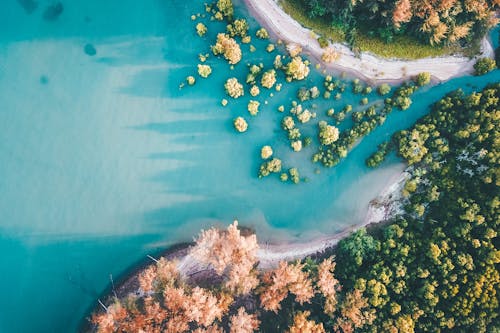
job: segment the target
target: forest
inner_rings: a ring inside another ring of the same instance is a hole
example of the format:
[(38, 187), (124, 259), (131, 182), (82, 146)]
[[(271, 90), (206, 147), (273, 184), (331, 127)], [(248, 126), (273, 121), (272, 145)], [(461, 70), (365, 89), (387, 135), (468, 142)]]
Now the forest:
[(258, 246), (256, 234), (242, 232), (235, 221), (226, 231), (213, 228), (202, 232), (189, 250), (188, 261), (194, 269), (187, 269), (186, 258), (181, 262), (161, 258), (139, 274), (137, 292), (123, 299), (115, 298), (102, 310), (95, 313), (92, 319), (98, 332), (125, 332), (136, 331), (159, 332), (392, 332), (499, 332), (498, 305), (500, 287), (498, 237), (500, 214), (499, 186), (500, 182), (500, 114), (498, 110), (500, 84), (496, 83), (467, 96), (460, 90), (451, 93), (434, 104), (430, 113), (410, 128), (396, 133), (390, 142), (380, 146), (385, 157), (392, 149), (409, 164), (409, 176), (403, 190), (403, 211), (385, 224), (357, 231), (330, 250), (315, 257), (293, 262), (282, 262), (273, 269), (258, 269)]
[(347, 42), (355, 47), (356, 35), (360, 33), (378, 37), (387, 42), (391, 42), (396, 35), (408, 35), (416, 38), (424, 43), (434, 45), (456, 45), (463, 46), (479, 42), (489, 29), (499, 23), (494, 12), (499, 8), (500, 4), (499, 0), (444, 0), (440, 1), (422, 0), (299, 0), (304, 7), (308, 15), (312, 18), (321, 18), (345, 32)]

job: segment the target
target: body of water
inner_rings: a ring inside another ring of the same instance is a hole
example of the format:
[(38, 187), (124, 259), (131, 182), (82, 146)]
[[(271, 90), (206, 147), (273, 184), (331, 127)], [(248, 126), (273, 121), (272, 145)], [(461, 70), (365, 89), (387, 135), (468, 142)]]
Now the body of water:
[[(0, 332), (74, 332), (82, 318), (109, 283), (109, 275), (117, 276), (146, 255), (180, 241), (191, 240), (198, 230), (214, 224), (226, 224), (237, 218), (241, 224), (255, 227), (261, 240), (304, 238), (336, 232), (363, 220), (368, 204), (404, 166), (394, 157), (377, 170), (368, 170), (364, 164), (364, 159), (397, 130), (408, 127), (428, 111), (428, 105), (459, 86), (469, 91), (500, 79), (498, 71), (482, 77), (463, 77), (416, 93), (412, 107), (404, 112), (394, 111), (385, 123), (357, 145), (347, 159), (331, 170), (309, 162), (314, 150), (309, 147), (298, 153), (292, 152), (278, 122), (284, 116), (276, 110), (282, 104), (289, 106), (297, 88), (303, 85), (321, 85), (321, 74), (314, 70), (307, 82), (285, 85), (280, 93), (261, 90), (261, 113), (251, 120), (245, 108), (250, 96), (222, 108), (219, 101), (225, 97), (223, 83), (230, 75), (243, 78), (247, 70), (243, 62), (231, 70), (225, 62), (211, 56), (208, 61), (214, 73), (208, 80), (198, 79), (195, 87), (178, 88), (187, 75), (196, 74), (197, 54), (210, 52), (208, 46), (223, 23), (210, 23), (207, 37), (197, 38), (191, 15), (204, 12), (203, 1), (129, 0), (67, 0), (57, 9), (51, 1), (10, 0), (4, 3), (0, 12), (0, 235)], [(288, 167), (296, 167), (309, 181), (297, 185), (283, 184), (276, 178), (261, 180), (257, 178), (260, 146), (270, 144)], [(244, 59), (270, 67), (274, 55), (264, 51), (267, 41), (256, 41), (257, 52), (248, 53), (248, 45), (243, 45)], [(347, 102), (357, 106), (361, 97), (353, 95), (348, 87), (341, 101), (318, 101), (316, 110), (320, 119), (330, 105), (339, 111)], [(232, 128), (232, 118), (243, 114), (249, 121), (249, 132), (237, 135)], [(95, 47), (96, 55), (84, 51), (88, 43)], [(313, 127), (304, 127), (303, 133), (313, 133)]]

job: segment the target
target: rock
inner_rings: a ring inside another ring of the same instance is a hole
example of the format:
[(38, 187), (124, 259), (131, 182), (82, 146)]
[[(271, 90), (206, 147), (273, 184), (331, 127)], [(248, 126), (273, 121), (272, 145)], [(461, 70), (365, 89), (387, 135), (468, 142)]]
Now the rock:
[(38, 7), (38, 2), (37, 2), (33, 0), (17, 0), (17, 1), (23, 8), (27, 14), (32, 14)]
[(40, 82), (40, 84), (45, 85), (49, 82), (49, 80), (47, 76), (46, 75), (42, 75), (39, 80)]
[(47, 6), (44, 12), (43, 17), (46, 21), (55, 21), (62, 13), (64, 9), (64, 8), (61, 2), (57, 2), (52, 5)]
[(84, 47), (84, 51), (86, 55), (92, 56), (96, 55), (97, 52), (95, 48), (92, 44), (86, 44)]

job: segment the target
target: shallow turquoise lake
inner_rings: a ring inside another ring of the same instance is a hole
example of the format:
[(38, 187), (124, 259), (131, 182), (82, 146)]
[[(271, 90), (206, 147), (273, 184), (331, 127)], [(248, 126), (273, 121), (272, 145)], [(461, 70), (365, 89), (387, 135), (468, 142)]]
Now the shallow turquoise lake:
[[(315, 70), (306, 82), (287, 86), (273, 97), (261, 95), (261, 112), (254, 120), (247, 116), (246, 106), (249, 96), (224, 108), (219, 103), (224, 96), (223, 83), (228, 76), (243, 76), (247, 67), (241, 63), (231, 72), (225, 63), (212, 57), (208, 62), (215, 70), (210, 80), (198, 79), (197, 85), (179, 90), (179, 84), (188, 75), (195, 74), (198, 53), (206, 53), (215, 35), (214, 24), (205, 39), (197, 38), (190, 15), (203, 12), (203, 1), (178, 2), (165, 0), (123, 1), (67, 0), (60, 16), (54, 20), (44, 20), (44, 10), (51, 1), (41, 1), (31, 14), (16, 1), (5, 2), (0, 13), (0, 292), (0, 332), (74, 332), (95, 300), (109, 284), (109, 275), (117, 278), (137, 261), (176, 242), (190, 240), (202, 228), (239, 219), (241, 224), (255, 227), (262, 241), (284, 239), (305, 239), (320, 234), (334, 233), (363, 220), (369, 203), (404, 166), (394, 157), (376, 171), (364, 167), (364, 159), (397, 130), (408, 127), (428, 111), (427, 106), (458, 86), (469, 91), (500, 79), (499, 70), (482, 77), (464, 77), (418, 92), (410, 109), (404, 112), (394, 111), (385, 123), (357, 145), (347, 159), (332, 170), (309, 163), (313, 150), (307, 147), (300, 153), (292, 152), (279, 125), (282, 114), (276, 111), (278, 105), (289, 105), (297, 88), (303, 85), (321, 85), (321, 74)], [(296, 166), (309, 181), (298, 185), (282, 184), (276, 178), (261, 180), (257, 178), (260, 146), (272, 143), (276, 153), (290, 167)], [(342, 101), (317, 101), (319, 116), (330, 106), (340, 109), (346, 102), (357, 106), (361, 97), (352, 95), (347, 88)], [(256, 42), (257, 52), (250, 54), (244, 45), (245, 59), (270, 65), (274, 56), (264, 50), (266, 42)], [(232, 128), (232, 118), (244, 114), (249, 121), (249, 132), (237, 135)], [(83, 48), (90, 42), (98, 52), (93, 56), (86, 55)]]

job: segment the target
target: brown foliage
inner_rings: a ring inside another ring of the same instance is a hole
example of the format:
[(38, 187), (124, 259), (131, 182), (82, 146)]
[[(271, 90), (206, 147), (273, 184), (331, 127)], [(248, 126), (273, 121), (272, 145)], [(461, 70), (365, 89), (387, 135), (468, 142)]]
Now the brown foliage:
[[(334, 275), (335, 263), (332, 258), (324, 259), (318, 266), (317, 277), (305, 270), (306, 264), (299, 261), (292, 263), (280, 262), (277, 268), (258, 275), (256, 270), (258, 245), (255, 235), (242, 237), (236, 221), (225, 230), (212, 229), (203, 231), (190, 251), (190, 255), (202, 263), (209, 265), (211, 269), (224, 278), (222, 286), (219, 280), (209, 289), (198, 286), (178, 270), (177, 262), (162, 258), (139, 273), (139, 292), (126, 300), (117, 301), (108, 307), (106, 312), (94, 315), (92, 319), (101, 333), (120, 332), (157, 332), (178, 333), (182, 332), (213, 333), (225, 332), (223, 327), (228, 327), (231, 333), (251, 333), (258, 330), (260, 325), (259, 312), (249, 314), (242, 304), (248, 300), (255, 301), (259, 296), (261, 308), (277, 313), (281, 309), (282, 301), (290, 295), (294, 296), (293, 300), (302, 306), (311, 302), (316, 293), (321, 294), (318, 300), (324, 300), (323, 310), (333, 318), (334, 314), (338, 314), (336, 329), (346, 333), (373, 321), (373, 313), (366, 310), (368, 303), (359, 290), (348, 293), (338, 308), (339, 293), (341, 289)], [(310, 312), (304, 311), (296, 314), (289, 332), (326, 332), (322, 324), (309, 320)], [(259, 284), (258, 293), (249, 296), (241, 297), (242, 293), (249, 293)]]
[(413, 15), (410, 0), (398, 0), (396, 3), (395, 8), (393, 12), (393, 22), (396, 27), (400, 27), (401, 23), (409, 22), (411, 19)]
[(152, 291), (153, 289), (153, 284), (156, 278), (157, 273), (156, 266), (151, 265), (140, 274), (138, 279), (139, 281), (140, 288), (143, 292), (148, 293)]
[(368, 310), (368, 303), (367, 299), (363, 297), (362, 292), (359, 290), (355, 289), (351, 292), (347, 293), (344, 301), (341, 306), (340, 313), (341, 315), (337, 322), (338, 328), (340, 328), (344, 333), (348, 332), (352, 332), (354, 328), (358, 328), (362, 327), (366, 324), (371, 324), (375, 318), (374, 310)]
[(102, 314), (98, 315), (93, 315), (92, 322), (98, 325), (98, 333), (109, 333), (114, 332), (117, 328), (117, 324), (123, 320), (127, 317), (127, 312), (118, 301), (108, 307), (106, 312)]
[(254, 267), (257, 262), (257, 254), (258, 246), (256, 236), (252, 235), (246, 237), (242, 236), (238, 228), (238, 222), (236, 221), (225, 231), (217, 230), (213, 228), (202, 232), (196, 242), (196, 245), (191, 249), (190, 253), (194, 258), (203, 263), (211, 265), (218, 275), (226, 275), (227, 279), (225, 285), (228, 289), (238, 294), (247, 294), (258, 285), (258, 281)]
[(319, 290), (325, 298), (324, 313), (331, 315), (335, 312), (337, 303), (337, 293), (340, 289), (339, 281), (334, 277), (335, 262), (333, 262), (333, 258), (331, 257), (321, 262), (318, 268), (318, 275), (317, 286)]
[(279, 266), (274, 270), (265, 273), (262, 278), (263, 286), (263, 291), (261, 292), (260, 299), (262, 307), (266, 310), (276, 312), (276, 314), (281, 307), (281, 301), (286, 298), (289, 292), (295, 295), (295, 300), (302, 305), (304, 302), (310, 302), (310, 300), (314, 295), (314, 291), (311, 280), (306, 272), (303, 272), (304, 265), (297, 261), (295, 264), (291, 264), (284, 262), (280, 262)]
[(300, 312), (295, 315), (293, 324), (290, 328), (289, 333), (326, 333), (322, 323), (317, 324), (312, 320), (307, 320), (310, 314), (309, 310), (304, 312)]
[(257, 315), (253, 314), (253, 315), (247, 313), (243, 307), (240, 307), (236, 315), (231, 316), (230, 321), (230, 333), (252, 333), (259, 328), (260, 322), (257, 318)]

